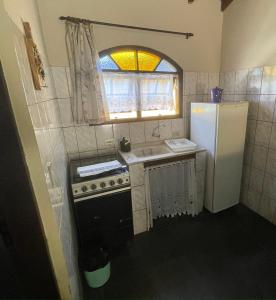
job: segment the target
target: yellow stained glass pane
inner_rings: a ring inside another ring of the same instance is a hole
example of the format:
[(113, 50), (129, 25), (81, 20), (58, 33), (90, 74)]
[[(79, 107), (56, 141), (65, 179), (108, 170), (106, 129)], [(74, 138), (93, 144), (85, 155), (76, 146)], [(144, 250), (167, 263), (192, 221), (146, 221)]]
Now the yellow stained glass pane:
[(134, 50), (123, 50), (125, 51), (115, 52), (110, 55), (120, 68), (121, 70), (128, 71), (133, 71), (137, 70), (137, 64), (136, 55), (136, 51)]
[(144, 51), (138, 51), (138, 62), (139, 70), (142, 71), (154, 71), (156, 67), (160, 61), (161, 60), (159, 56), (155, 55), (155, 54)]

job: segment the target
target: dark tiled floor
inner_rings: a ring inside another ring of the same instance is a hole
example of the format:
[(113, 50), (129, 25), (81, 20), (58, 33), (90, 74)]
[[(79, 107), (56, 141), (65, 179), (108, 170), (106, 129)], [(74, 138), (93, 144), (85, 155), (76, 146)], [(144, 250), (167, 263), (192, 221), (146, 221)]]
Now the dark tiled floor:
[(138, 235), (117, 258), (112, 260), (111, 268), (111, 277), (108, 283), (102, 288), (95, 290), (89, 288), (85, 285), (86, 299), (185, 299), (190, 300), (201, 299), (276, 299), (276, 227), (241, 205), (218, 214), (213, 215), (205, 211), (195, 218), (184, 216), (173, 219), (161, 219), (156, 222), (153, 231)]

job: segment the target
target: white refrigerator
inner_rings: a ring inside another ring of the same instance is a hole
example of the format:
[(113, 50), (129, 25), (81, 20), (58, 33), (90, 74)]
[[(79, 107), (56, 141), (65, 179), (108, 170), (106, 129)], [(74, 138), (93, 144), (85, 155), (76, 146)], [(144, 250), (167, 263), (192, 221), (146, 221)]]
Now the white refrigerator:
[(204, 199), (205, 206), (210, 212), (215, 213), (235, 205), (239, 202), (243, 161), (244, 146), (246, 130), (248, 107), (248, 102), (243, 101), (239, 102), (211, 103), (191, 103), (191, 140), (207, 150), (206, 187), (205, 201)]

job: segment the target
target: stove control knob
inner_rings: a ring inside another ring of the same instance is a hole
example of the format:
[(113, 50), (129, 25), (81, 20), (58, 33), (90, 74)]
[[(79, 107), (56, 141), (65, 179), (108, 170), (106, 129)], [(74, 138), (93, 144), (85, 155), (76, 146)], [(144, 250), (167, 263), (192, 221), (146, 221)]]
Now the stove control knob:
[(110, 180), (109, 184), (111, 185), (109, 186), (114, 186), (115, 185), (115, 181), (114, 180)]
[(97, 189), (97, 185), (93, 184), (91, 186), (92, 191), (93, 190)]
[(87, 191), (87, 187), (86, 186), (82, 186), (81, 190), (83, 191), (81, 192), (86, 192)]
[(121, 178), (120, 178), (117, 180), (118, 184), (122, 184), (123, 183), (123, 179)]
[(106, 184), (105, 182), (101, 182), (100, 184), (101, 188), (105, 188)]

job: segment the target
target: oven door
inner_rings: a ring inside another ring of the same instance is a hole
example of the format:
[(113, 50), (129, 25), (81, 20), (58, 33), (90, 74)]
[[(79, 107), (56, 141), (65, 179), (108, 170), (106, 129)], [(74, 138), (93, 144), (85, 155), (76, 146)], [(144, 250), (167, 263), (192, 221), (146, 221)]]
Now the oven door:
[(133, 238), (133, 220), (132, 216), (131, 193), (130, 187), (126, 187), (118, 190), (104, 193), (100, 195), (87, 196), (79, 199), (75, 199), (74, 204), (77, 224), (79, 235), (80, 246), (85, 248), (97, 246), (112, 247), (120, 246), (120, 245)]

